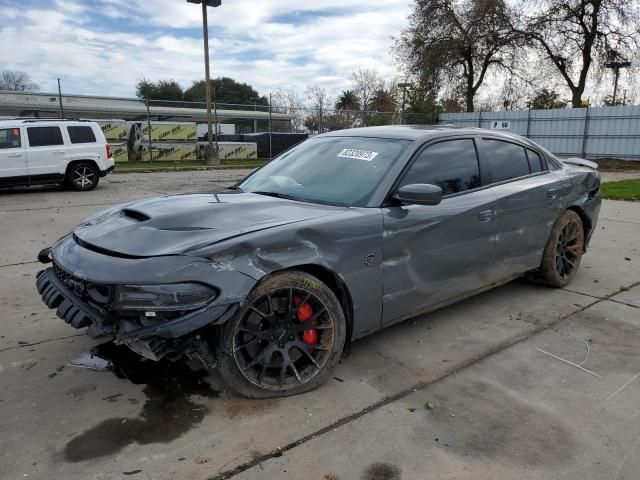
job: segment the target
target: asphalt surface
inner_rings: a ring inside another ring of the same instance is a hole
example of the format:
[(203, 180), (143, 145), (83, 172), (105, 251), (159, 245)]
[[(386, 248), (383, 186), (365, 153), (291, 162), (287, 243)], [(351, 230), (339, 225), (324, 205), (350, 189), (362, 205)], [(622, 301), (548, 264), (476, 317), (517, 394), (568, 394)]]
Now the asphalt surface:
[(328, 383), (314, 392), (282, 400), (248, 401), (227, 391), (216, 373), (203, 378), (178, 369), (160, 371), (139, 364), (128, 380), (109, 372), (73, 367), (68, 364), (98, 343), (60, 321), (41, 302), (33, 286), (39, 266), (34, 256), (94, 211), (121, 202), (153, 195), (221, 189), (246, 172), (237, 171), (193, 172), (111, 175), (92, 193), (75, 193), (52, 188), (0, 191), (0, 463), (0, 478), (135, 479), (289, 478), (294, 479), (477, 479), (481, 478), (640, 479), (640, 299), (640, 204), (605, 201), (592, 245), (574, 282), (564, 290), (544, 289), (519, 280), (434, 313), (399, 324), (359, 341)]

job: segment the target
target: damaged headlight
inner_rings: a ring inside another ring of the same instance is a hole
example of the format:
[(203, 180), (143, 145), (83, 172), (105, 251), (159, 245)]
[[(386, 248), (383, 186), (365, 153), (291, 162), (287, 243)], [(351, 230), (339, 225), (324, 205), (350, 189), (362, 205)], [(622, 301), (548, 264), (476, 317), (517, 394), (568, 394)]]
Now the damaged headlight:
[(149, 310), (153, 311), (180, 310), (190, 310), (200, 308), (214, 299), (217, 294), (216, 290), (208, 286), (198, 283), (181, 283), (177, 284), (155, 285), (121, 285), (117, 287), (113, 309), (120, 310)]

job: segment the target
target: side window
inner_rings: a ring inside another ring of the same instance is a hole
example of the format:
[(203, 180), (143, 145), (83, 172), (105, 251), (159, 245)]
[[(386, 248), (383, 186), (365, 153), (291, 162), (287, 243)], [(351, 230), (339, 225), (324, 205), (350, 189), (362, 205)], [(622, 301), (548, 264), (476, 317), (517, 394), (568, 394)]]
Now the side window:
[(492, 182), (498, 182), (531, 174), (529, 164), (524, 147), (504, 141), (487, 139), (483, 139), (483, 149), (485, 153), (491, 169)]
[(72, 144), (87, 143), (96, 143), (96, 138), (92, 129), (90, 126), (68, 126), (67, 129)]
[(0, 149), (19, 148), (21, 146), (20, 128), (6, 128), (4, 129), (0, 129)]
[(64, 144), (61, 131), (59, 127), (45, 126), (41, 127), (28, 127), (27, 132), (30, 146), (33, 147), (43, 146), (60, 145)]
[(412, 165), (401, 182), (401, 186), (409, 184), (433, 184), (441, 187), (444, 195), (456, 193), (476, 188), (481, 186), (479, 166), (474, 142), (471, 138), (439, 142), (426, 148), (419, 156)]
[(527, 156), (531, 173), (540, 172), (544, 170), (544, 165), (542, 159), (538, 153), (530, 149), (526, 149)]

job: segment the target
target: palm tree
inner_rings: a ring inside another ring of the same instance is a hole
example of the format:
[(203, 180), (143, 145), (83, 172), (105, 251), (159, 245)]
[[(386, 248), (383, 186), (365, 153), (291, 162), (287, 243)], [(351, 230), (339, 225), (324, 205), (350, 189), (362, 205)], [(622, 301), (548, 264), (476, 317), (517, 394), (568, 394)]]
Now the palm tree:
[(360, 102), (356, 93), (352, 90), (343, 90), (338, 99), (335, 105), (335, 109), (345, 111), (345, 110), (352, 111), (356, 111), (360, 109)]

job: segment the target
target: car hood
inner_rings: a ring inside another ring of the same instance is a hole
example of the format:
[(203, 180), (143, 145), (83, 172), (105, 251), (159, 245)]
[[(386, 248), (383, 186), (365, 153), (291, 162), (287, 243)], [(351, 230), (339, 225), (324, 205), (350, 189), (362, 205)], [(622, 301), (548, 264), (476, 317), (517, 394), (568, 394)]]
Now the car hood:
[(224, 194), (193, 194), (154, 198), (114, 208), (92, 217), (72, 231), (76, 241), (87, 248), (114, 255), (140, 257), (180, 254), (245, 234), (342, 212), (346, 208), (306, 203), (248, 193), (228, 193)]

